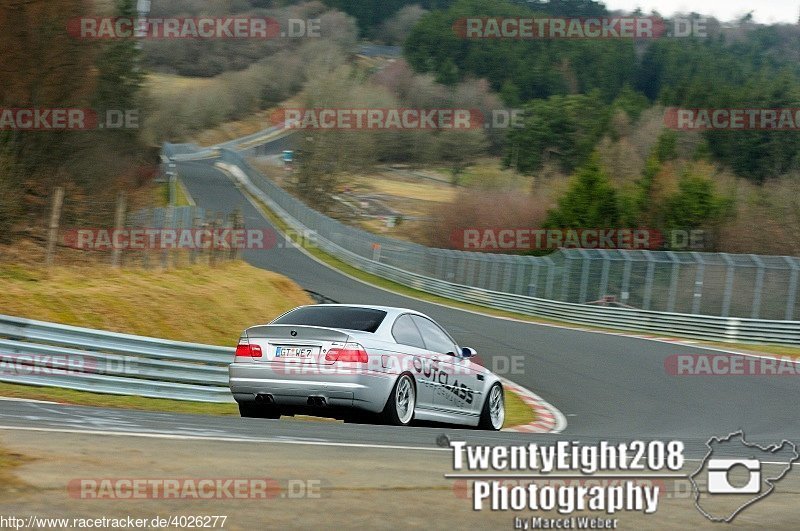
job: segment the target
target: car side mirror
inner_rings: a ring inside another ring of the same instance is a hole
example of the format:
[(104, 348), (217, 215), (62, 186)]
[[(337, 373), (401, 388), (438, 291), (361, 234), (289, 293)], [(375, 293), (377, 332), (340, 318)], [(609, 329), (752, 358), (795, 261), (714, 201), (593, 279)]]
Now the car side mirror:
[(464, 358), (468, 358), (475, 357), (477, 354), (476, 350), (468, 347), (463, 347), (461, 350), (461, 357)]

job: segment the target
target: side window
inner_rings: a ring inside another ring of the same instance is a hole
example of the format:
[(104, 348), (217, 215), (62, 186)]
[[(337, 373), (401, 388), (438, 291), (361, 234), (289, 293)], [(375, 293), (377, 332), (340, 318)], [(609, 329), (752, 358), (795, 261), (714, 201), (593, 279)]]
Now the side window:
[(395, 322), (392, 329), (392, 335), (398, 343), (424, 349), (425, 345), (419, 331), (409, 315), (401, 315)]
[(436, 324), (430, 320), (420, 316), (415, 315), (411, 317), (421, 333), (427, 349), (433, 352), (442, 354), (451, 353), (455, 354), (457, 351), (457, 347), (449, 335), (445, 332)]

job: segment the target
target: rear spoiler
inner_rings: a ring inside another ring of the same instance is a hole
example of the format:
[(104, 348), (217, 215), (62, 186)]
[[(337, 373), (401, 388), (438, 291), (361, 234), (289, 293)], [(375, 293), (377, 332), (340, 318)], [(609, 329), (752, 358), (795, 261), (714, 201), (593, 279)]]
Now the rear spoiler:
[(352, 337), (346, 332), (338, 329), (322, 327), (301, 325), (260, 325), (246, 329), (243, 335), (249, 338), (273, 338), (307, 340), (318, 340), (347, 343)]

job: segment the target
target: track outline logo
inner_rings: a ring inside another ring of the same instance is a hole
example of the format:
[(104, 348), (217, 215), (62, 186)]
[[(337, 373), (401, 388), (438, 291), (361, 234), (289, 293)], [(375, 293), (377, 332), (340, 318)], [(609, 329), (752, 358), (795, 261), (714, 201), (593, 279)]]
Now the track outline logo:
[[(747, 442), (743, 430), (737, 430), (723, 438), (711, 437), (706, 443), (708, 451), (695, 472), (688, 476), (694, 491), (694, 503), (699, 512), (711, 521), (729, 523), (747, 507), (764, 498), (775, 490), (775, 483), (783, 478), (800, 458), (796, 444), (786, 439), (782, 439), (780, 443), (764, 446)], [(790, 459), (781, 473), (776, 477), (763, 477), (763, 480), (769, 487), (761, 492), (760, 485), (762, 477), (761, 467), (762, 461), (754, 459), (713, 459), (714, 447), (711, 445), (729, 442), (737, 435), (745, 448), (751, 448), (774, 454), (788, 445), (794, 457)], [(741, 505), (725, 518), (713, 516), (700, 505), (700, 489), (694, 479), (708, 465), (709, 484), (708, 488), (709, 494), (725, 494), (730, 493), (759, 494)], [(732, 487), (725, 476), (727, 470), (736, 465), (743, 465), (750, 471), (751, 479), (745, 487), (741, 488)], [(757, 477), (758, 490), (753, 491), (751, 487), (753, 477)], [(723, 488), (714, 488), (715, 492), (711, 492), (712, 475), (715, 480), (714, 484)]]

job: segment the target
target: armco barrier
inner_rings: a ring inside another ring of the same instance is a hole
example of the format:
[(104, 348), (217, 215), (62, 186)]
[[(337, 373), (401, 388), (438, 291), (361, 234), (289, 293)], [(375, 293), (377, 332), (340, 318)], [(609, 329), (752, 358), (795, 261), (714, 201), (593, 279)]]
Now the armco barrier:
[[(477, 305), (529, 315), (603, 327), (719, 341), (734, 341), (800, 345), (800, 320), (760, 319), (618, 307), (603, 307), (531, 296), (525, 291), (537, 293), (538, 286), (531, 284), (534, 272), (524, 281), (518, 273), (525, 268), (537, 271), (549, 263), (549, 272), (544, 284), (545, 293), (553, 293), (553, 270), (557, 269), (562, 280), (560, 292), (565, 293), (572, 287), (566, 282), (570, 271), (569, 253), (556, 253), (556, 257), (504, 256), (436, 249), (366, 233), (343, 224), (309, 208), (250, 166), (240, 153), (222, 148), (220, 160), (247, 191), (262, 201), (291, 227), (299, 231), (310, 230), (317, 232), (317, 242), (322, 249), (356, 268), (422, 291)], [(793, 315), (798, 287), (797, 276), (800, 260), (788, 257), (761, 257), (761, 261), (771, 258), (791, 264), (786, 298), (787, 316)], [(438, 278), (447, 273), (463, 275), (471, 268), (470, 278), (479, 280), (484, 287), (467, 285)], [(664, 253), (673, 256), (680, 254), (691, 255), (702, 264), (695, 273), (699, 279), (716, 255), (709, 253)], [(730, 306), (732, 285), (730, 265), (722, 280), (727, 287), (722, 306)], [(676, 289), (675, 274), (666, 282), (665, 297), (671, 299), (673, 308)], [(577, 267), (581, 273), (580, 290), (585, 293), (588, 288), (588, 269), (585, 262)], [(651, 266), (639, 276), (652, 285), (654, 272)], [(632, 268), (628, 262), (623, 277), (630, 282)], [(609, 275), (606, 267), (601, 276), (607, 285)], [(646, 297), (648, 306), (653, 305), (651, 294)], [(413, 270), (432, 272), (437, 274), (421, 274)], [(576, 250), (579, 257), (584, 255), (583, 250)], [(626, 291), (635, 286), (621, 286)], [(680, 263), (680, 258), (674, 258), (674, 264)], [(562, 265), (553, 267), (558, 259)]]
[(64, 325), (0, 315), (0, 381), (7, 382), (115, 394), (207, 402), (234, 402), (228, 387), (227, 366), (233, 359), (234, 348), (173, 341)]

